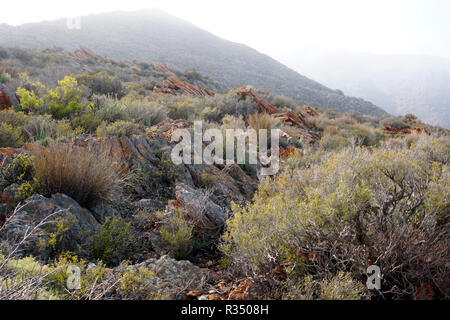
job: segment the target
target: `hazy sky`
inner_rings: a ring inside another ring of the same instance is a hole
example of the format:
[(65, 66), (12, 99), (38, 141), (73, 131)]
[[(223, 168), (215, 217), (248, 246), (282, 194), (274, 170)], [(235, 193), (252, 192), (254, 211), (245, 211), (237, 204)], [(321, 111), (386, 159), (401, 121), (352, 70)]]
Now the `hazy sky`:
[(33, 1), (16, 0), (12, 1), (2, 1), (0, 13), (0, 22), (15, 25), (30, 22), (119, 10), (134, 10), (156, 6), (169, 13), (184, 19), (219, 36), (229, 40), (246, 44), (260, 51), (278, 57), (303, 47), (316, 47), (324, 49), (339, 49), (380, 53), (396, 53), (427, 54), (450, 57), (450, 0), (290, 0), (255, 1), (245, 0), (208, 0), (99, 0), (63, 0), (55, 1), (45, 0)]

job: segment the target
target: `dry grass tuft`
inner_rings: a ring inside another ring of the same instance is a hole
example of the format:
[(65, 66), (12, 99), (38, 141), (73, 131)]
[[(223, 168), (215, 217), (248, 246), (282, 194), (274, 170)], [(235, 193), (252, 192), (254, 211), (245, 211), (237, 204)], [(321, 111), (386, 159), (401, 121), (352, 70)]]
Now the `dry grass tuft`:
[(113, 191), (117, 188), (121, 181), (119, 174), (119, 168), (118, 164), (105, 154), (88, 148), (73, 147), (67, 144), (59, 144), (55, 143), (43, 148), (36, 148), (34, 151), (34, 159), (35, 175), (51, 194), (58, 193), (63, 193), (71, 197), (84, 206), (89, 206), (109, 197)]

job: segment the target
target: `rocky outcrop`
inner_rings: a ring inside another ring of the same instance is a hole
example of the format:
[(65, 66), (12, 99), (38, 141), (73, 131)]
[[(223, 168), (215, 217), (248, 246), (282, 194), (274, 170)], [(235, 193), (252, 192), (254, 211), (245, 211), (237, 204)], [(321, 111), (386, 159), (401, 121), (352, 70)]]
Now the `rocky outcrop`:
[(310, 124), (306, 121), (306, 117), (311, 116), (316, 116), (317, 114), (312, 108), (308, 107), (303, 114), (298, 115), (290, 111), (284, 111), (264, 101), (257, 96), (252, 90), (245, 87), (242, 87), (237, 90), (242, 99), (251, 98), (259, 107), (259, 111), (262, 113), (267, 113), (278, 119), (284, 123), (289, 123), (289, 124), (299, 128), (310, 129)]
[(194, 289), (201, 288), (208, 278), (210, 273), (194, 265), (188, 261), (178, 261), (173, 259), (166, 255), (165, 255), (157, 259), (150, 259), (138, 264), (125, 267), (121, 266), (114, 269), (114, 273), (122, 273), (128, 270), (134, 270), (138, 272), (143, 268), (147, 269), (154, 273), (154, 277), (148, 279), (144, 286), (150, 289), (151, 292), (160, 294), (169, 298), (175, 299), (184, 297), (184, 293)]
[(405, 135), (417, 133), (418, 134), (422, 134), (431, 135), (431, 134), (427, 129), (422, 127), (408, 128), (404, 128), (400, 129), (394, 128), (390, 126), (385, 126), (383, 129), (384, 132), (393, 135)]
[[(256, 181), (249, 177), (238, 165), (234, 164), (221, 169), (213, 165), (202, 164), (198, 165), (181, 164), (176, 166), (170, 160), (171, 151), (175, 143), (171, 142), (171, 135), (177, 128), (192, 128), (192, 122), (181, 120), (174, 121), (166, 120), (158, 125), (155, 133), (137, 136), (125, 137), (113, 137), (100, 140), (92, 137), (88, 138), (77, 138), (72, 141), (73, 145), (84, 147), (89, 147), (107, 154), (118, 161), (126, 169), (140, 169), (150, 173), (154, 172), (161, 173), (161, 168), (166, 167), (170, 172), (163, 172), (162, 181), (169, 175), (173, 175), (173, 181), (166, 184), (175, 191), (175, 184), (182, 183), (191, 187), (206, 187), (211, 191), (211, 199), (220, 206), (227, 206), (232, 201), (240, 203), (250, 199), (257, 187)], [(205, 177), (209, 177), (211, 182), (208, 186), (203, 185)]]
[(155, 87), (152, 91), (159, 93), (163, 93), (175, 95), (179, 94), (185, 94), (193, 96), (214, 96), (215, 94), (213, 91), (206, 88), (202, 89), (197, 88), (195, 85), (189, 83), (178, 78), (174, 75), (170, 75), (167, 79), (163, 81), (162, 87)]
[(237, 89), (239, 93), (244, 100), (248, 97), (252, 99), (259, 107), (260, 108), (260, 112), (266, 113), (273, 114), (280, 112), (280, 110), (276, 107), (267, 103), (262, 100), (251, 90), (245, 87), (240, 87), (242, 88)]
[(90, 211), (96, 220), (101, 224), (102, 224), (108, 219), (112, 220), (115, 217), (120, 219), (121, 217), (120, 213), (114, 208), (108, 204), (106, 203), (101, 203), (89, 209), (91, 210)]
[(14, 106), (16, 106), (20, 105), (20, 101), (21, 97), (15, 94), (10, 92), (7, 87), (1, 84), (0, 85), (0, 111), (3, 110), (11, 108)]
[(204, 238), (215, 237), (220, 233), (224, 226), (226, 219), (226, 215), (222, 208), (210, 200), (207, 194), (182, 183), (176, 184), (175, 192), (177, 201), (176, 206), (181, 210), (185, 217), (193, 223), (195, 232), (199, 237)]
[(47, 260), (52, 250), (48, 243), (51, 234), (57, 234), (55, 245), (62, 251), (71, 251), (77, 253), (83, 253), (89, 236), (99, 228), (99, 224), (91, 212), (83, 208), (74, 200), (68, 196), (63, 194), (53, 194), (50, 199), (40, 195), (34, 195), (26, 200), (25, 204), (19, 207), (9, 220), (6, 226), (4, 235), (10, 243), (15, 243), (22, 240), (26, 233), (45, 221), (33, 234), (23, 246), (23, 254), (31, 254), (43, 260)]

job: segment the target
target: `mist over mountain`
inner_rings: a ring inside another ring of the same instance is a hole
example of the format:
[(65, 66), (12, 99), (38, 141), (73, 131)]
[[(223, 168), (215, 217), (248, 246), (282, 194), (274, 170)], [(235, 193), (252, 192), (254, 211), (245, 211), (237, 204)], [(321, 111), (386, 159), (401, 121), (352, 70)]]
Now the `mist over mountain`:
[(280, 59), (301, 73), (332, 88), (341, 88), (345, 94), (364, 98), (383, 108), (390, 113), (398, 115), (409, 113), (413, 113), (425, 121), (440, 126), (450, 127), (450, 59), (430, 56), (416, 55), (381, 55), (365, 53), (347, 52), (328, 52), (312, 49), (306, 49), (286, 56)]
[[(16, 27), (0, 24), (0, 45), (45, 48), (56, 46), (71, 50), (86, 46), (101, 54), (117, 59), (130, 60), (137, 58), (151, 62), (157, 62), (182, 68), (194, 68), (210, 77), (214, 80), (231, 88), (249, 85), (294, 99), (297, 104), (303, 105), (318, 106), (343, 112), (353, 110), (363, 114), (384, 115), (385, 111), (371, 103), (362, 99), (344, 96), (340, 91), (330, 89), (294, 71), (277, 61), (245, 45), (231, 42), (220, 38), (189, 23), (156, 9), (151, 9), (132, 12), (117, 12), (85, 16), (81, 18), (81, 29), (68, 29), (66, 19), (26, 24)], [(344, 78), (341, 84), (345, 84)]]

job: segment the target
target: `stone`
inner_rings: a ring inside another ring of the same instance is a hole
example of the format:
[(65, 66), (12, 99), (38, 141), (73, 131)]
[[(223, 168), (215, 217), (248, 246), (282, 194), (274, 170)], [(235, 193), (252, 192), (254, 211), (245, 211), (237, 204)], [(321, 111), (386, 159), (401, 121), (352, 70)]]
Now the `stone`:
[(149, 259), (139, 264), (123, 267), (125, 266), (119, 266), (113, 270), (117, 273), (132, 269), (139, 271), (140, 268), (145, 268), (155, 273), (155, 277), (149, 278), (147, 285), (153, 290), (151, 292), (169, 295), (173, 299), (185, 297), (187, 292), (194, 290), (200, 290), (209, 277), (208, 273), (188, 261), (178, 261), (165, 255), (157, 259)]
[(120, 219), (121, 217), (120, 213), (114, 208), (108, 204), (104, 203), (102, 203), (90, 208), (91, 213), (100, 224), (103, 224), (106, 220), (108, 217), (111, 221), (114, 217), (116, 217)]
[(13, 212), (13, 208), (8, 205), (9, 204), (4, 203), (2, 204), (0, 204), (0, 228), (6, 220), (9, 215)]
[(0, 195), (0, 203), (4, 203), (10, 205), (8, 206), (15, 207), (19, 202), (19, 200), (17, 196), (17, 191), (20, 185), (16, 184), (12, 184), (3, 189), (3, 191)]
[(34, 195), (26, 200), (24, 204), (18, 208), (16, 212), (9, 221), (5, 229), (5, 237), (12, 243), (19, 241), (22, 239), (26, 231), (36, 226), (46, 218), (48, 223), (40, 227), (28, 240), (24, 245), (23, 252), (24, 255), (31, 254), (44, 261), (48, 259), (50, 254), (50, 249), (45, 245), (49, 238), (49, 234), (56, 231), (56, 221), (59, 219), (66, 222), (68, 229), (58, 245), (63, 251), (71, 251), (78, 254), (84, 252), (87, 240), (90, 235), (99, 229), (99, 224), (90, 211), (82, 207), (74, 200), (68, 196), (63, 194), (56, 194), (48, 198), (41, 195)]
[(196, 189), (182, 183), (176, 185), (175, 191), (177, 199), (181, 205), (182, 210), (186, 217), (194, 223), (196, 233), (201, 236), (213, 236), (221, 231), (226, 221), (226, 215), (222, 208), (210, 200), (207, 195)]
[(2, 84), (0, 84), (0, 111), (3, 110), (11, 108), (14, 106), (19, 106), (20, 104), (20, 96), (17, 95), (9, 91), (7, 87)]

